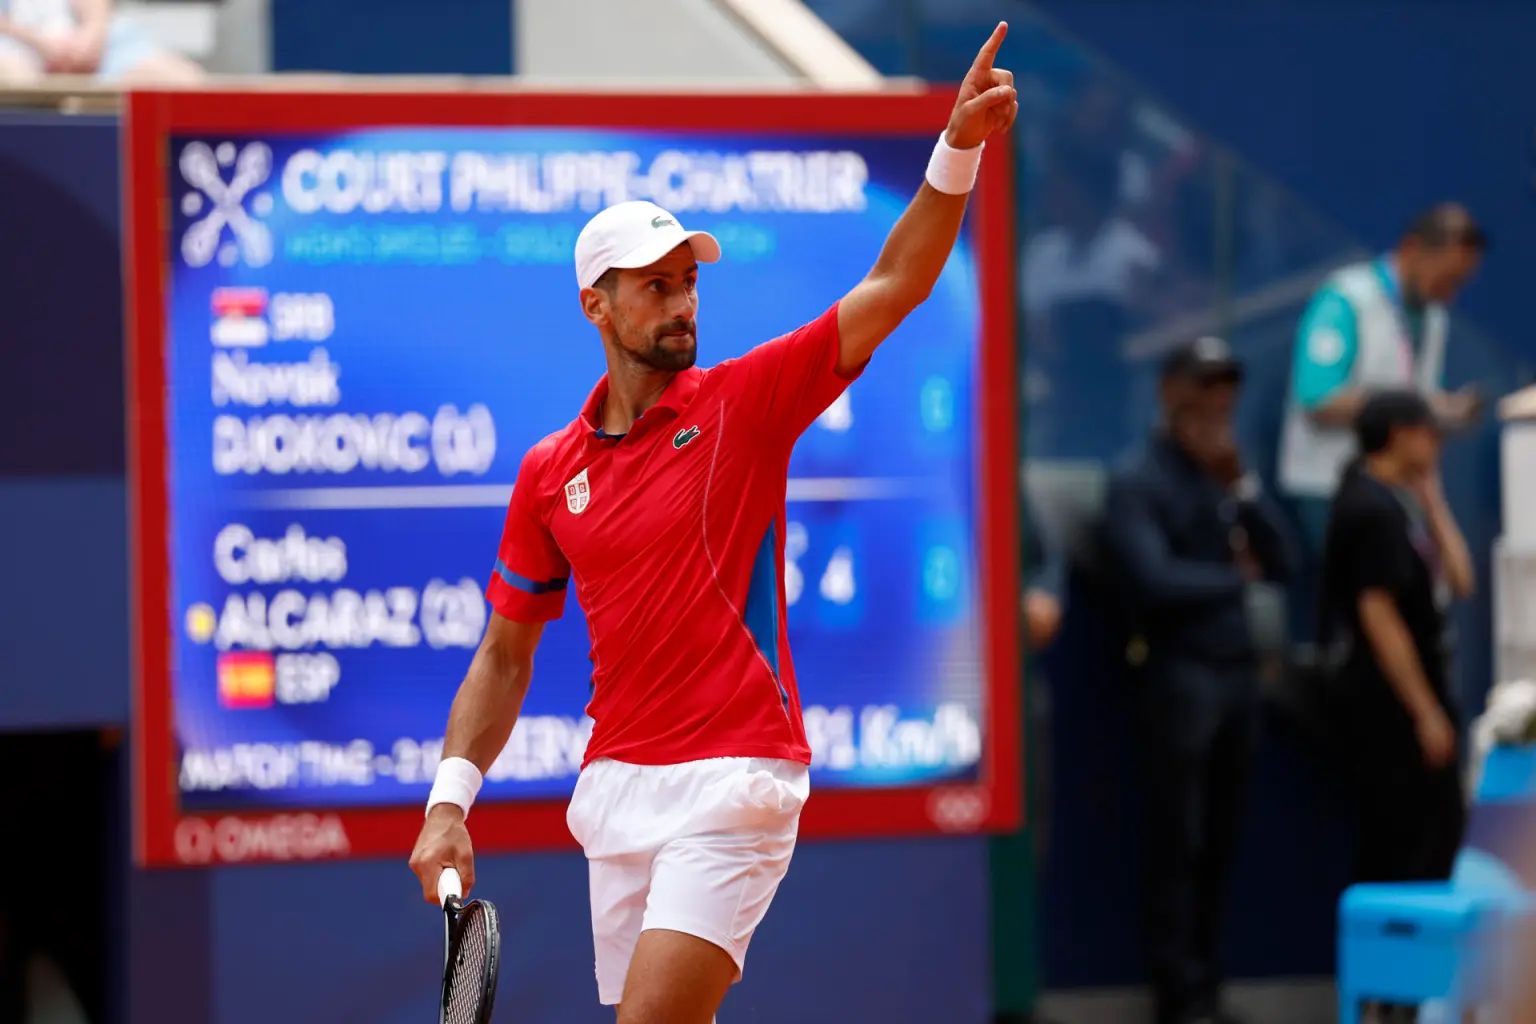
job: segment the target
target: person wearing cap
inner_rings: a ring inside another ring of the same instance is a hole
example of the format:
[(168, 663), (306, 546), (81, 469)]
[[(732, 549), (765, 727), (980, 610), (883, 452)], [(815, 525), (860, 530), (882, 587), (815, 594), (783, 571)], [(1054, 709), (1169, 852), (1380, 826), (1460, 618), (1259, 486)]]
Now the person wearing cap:
[(1356, 450), (1351, 425), (1370, 394), (1380, 390), (1410, 388), (1423, 392), (1444, 424), (1455, 429), (1474, 423), (1481, 411), (1482, 397), (1471, 387), (1445, 393), (1442, 382), (1451, 303), (1475, 272), (1488, 242), (1485, 233), (1462, 205), (1443, 202), (1415, 217), (1393, 252), (1371, 261), (1347, 266), (1334, 273), (1314, 294), (1300, 322), (1295, 342), (1287, 410), (1282, 432), (1278, 475), (1281, 489), (1295, 501), (1311, 548), (1320, 550), (1330, 500)]
[(1294, 562), (1279, 511), (1243, 460), (1235, 440), (1234, 415), (1244, 372), (1224, 340), (1205, 336), (1175, 350), (1161, 367), (1161, 423), (1142, 455), (1111, 475), (1103, 527), (1106, 552), (1120, 576), (1133, 633), (1126, 653), (1135, 679), (1135, 716), (1145, 759), (1145, 941), (1159, 1024), (1228, 1021), (1220, 1005), (1220, 926), (1240, 818), (1246, 794), (1258, 701), (1258, 653), (1246, 610), (1251, 583), (1286, 580)]
[(1359, 827), (1354, 872), (1356, 881), (1398, 881), (1448, 878), (1460, 843), (1465, 813), (1457, 763), (1458, 716), (1450, 686), (1448, 653), (1444, 645), (1448, 601), (1471, 595), (1476, 579), (1467, 546), (1441, 490), (1438, 471), (1441, 443), (1439, 421), (1428, 399), (1414, 391), (1386, 391), (1369, 397), (1358, 413), (1354, 429), (1362, 455), (1349, 467), (1334, 502), (1326, 536), (1319, 628), (1337, 663), (1333, 678), (1354, 750), (1358, 782)]
[(807, 790), (810, 755), (788, 640), (784, 578), (785, 502), (789, 456), (798, 436), (861, 374), (877, 347), (933, 288), (958, 235), (985, 141), (1008, 130), (1018, 112), (1012, 74), (992, 66), (1007, 27), (999, 23), (968, 73), (922, 184), (869, 271), (837, 304), (801, 327), (709, 369), (697, 368), (698, 266), (721, 258), (718, 241), (648, 201), (622, 202), (595, 215), (577, 238), (575, 259), (580, 309), (600, 337), (608, 368), (576, 418), (528, 450), (516, 479), (487, 596), (495, 613), (451, 709), (440, 768), (411, 865), (430, 903), (442, 870), (452, 866), (472, 885), (474, 862), (465, 820), (482, 777), (507, 742), (524, 696), (542, 627), (560, 614), (572, 579), (591, 637), (593, 728), (566, 820), (588, 859), (598, 999), (617, 1008), (618, 1024), (707, 1024), (742, 969), (749, 943), (788, 867)]

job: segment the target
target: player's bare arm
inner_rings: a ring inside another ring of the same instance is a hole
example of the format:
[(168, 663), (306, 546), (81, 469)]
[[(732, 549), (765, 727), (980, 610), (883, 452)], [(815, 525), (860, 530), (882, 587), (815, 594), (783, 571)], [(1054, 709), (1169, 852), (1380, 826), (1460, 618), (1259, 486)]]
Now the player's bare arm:
[[(877, 260), (865, 278), (846, 295), (839, 306), (838, 327), (840, 336), (839, 373), (850, 374), (866, 363), (880, 343), (930, 294), (956, 241), (966, 206), (968, 189), (952, 195), (925, 182), (888, 237)], [(1013, 73), (993, 66), (1008, 27), (1000, 22), (976, 57), (961, 86), (943, 139), (953, 151), (973, 152), (990, 137), (1008, 132), (1016, 117), (1018, 106)]]
[[(494, 613), (453, 702), (444, 743), (443, 758), (459, 757), (471, 761), (482, 774), (487, 771), (508, 741), (530, 682), (533, 656), (545, 624), (521, 623)], [(454, 866), (459, 872), (466, 892), (474, 886), (473, 854), (463, 810), (455, 803), (445, 802), (432, 805), (409, 861), (422, 886), (424, 900), (436, 906), (438, 877), (444, 867)]]

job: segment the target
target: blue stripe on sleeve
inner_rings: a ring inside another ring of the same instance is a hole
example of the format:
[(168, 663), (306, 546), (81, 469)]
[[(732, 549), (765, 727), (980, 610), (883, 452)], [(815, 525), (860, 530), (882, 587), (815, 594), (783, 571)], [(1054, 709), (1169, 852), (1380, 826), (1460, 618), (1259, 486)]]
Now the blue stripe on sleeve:
[(508, 585), (533, 595), (539, 595), (551, 592), (564, 591), (568, 584), (568, 577), (539, 581), (530, 580), (511, 571), (502, 560), (497, 559), (494, 568), (495, 573)]

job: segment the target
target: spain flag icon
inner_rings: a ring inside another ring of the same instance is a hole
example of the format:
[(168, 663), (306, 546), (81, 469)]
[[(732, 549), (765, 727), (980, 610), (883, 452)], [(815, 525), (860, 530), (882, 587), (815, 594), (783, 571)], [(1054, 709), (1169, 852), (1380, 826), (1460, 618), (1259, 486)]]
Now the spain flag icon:
[(236, 709), (267, 708), (273, 706), (275, 690), (275, 662), (271, 652), (230, 652), (219, 655), (217, 663), (217, 676), (220, 703), (227, 708)]

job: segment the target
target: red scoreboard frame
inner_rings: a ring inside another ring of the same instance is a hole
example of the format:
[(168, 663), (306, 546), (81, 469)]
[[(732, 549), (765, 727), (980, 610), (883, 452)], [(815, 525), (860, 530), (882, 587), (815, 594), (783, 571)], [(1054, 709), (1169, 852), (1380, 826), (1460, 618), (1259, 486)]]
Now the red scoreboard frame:
[[(140, 865), (172, 865), (406, 854), (423, 820), (420, 806), (188, 813), (179, 804), (172, 708), (170, 570), (165, 367), (167, 276), (171, 211), (166, 183), (172, 133), (316, 133), (369, 127), (506, 126), (752, 131), (865, 136), (937, 133), (947, 121), (954, 90), (853, 94), (628, 94), (564, 95), (514, 92), (465, 94), (144, 92), (127, 96), (124, 131), (130, 536), (134, 657), (134, 850)], [(1018, 480), (1014, 277), (1015, 255), (1010, 146), (988, 146), (969, 213), (979, 266), (982, 343), (978, 370), (977, 535), (986, 686), (984, 760), (976, 783), (820, 791), (802, 814), (801, 834), (812, 838), (1010, 831), (1022, 822), (1021, 653), (1018, 626)], [(480, 851), (572, 847), (561, 800), (486, 802), (475, 810), (473, 836)]]

